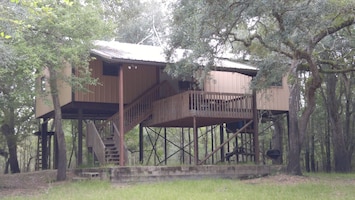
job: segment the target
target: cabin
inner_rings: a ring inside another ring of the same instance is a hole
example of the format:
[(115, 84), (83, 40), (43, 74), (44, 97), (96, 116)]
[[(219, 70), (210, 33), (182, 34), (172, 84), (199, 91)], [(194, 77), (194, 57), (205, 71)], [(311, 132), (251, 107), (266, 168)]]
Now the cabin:
[[(143, 146), (142, 127), (179, 128), (188, 128), (192, 130), (192, 137), (189, 154), (193, 165), (202, 165), (212, 156), (220, 151), (220, 162), (228, 160), (234, 155), (239, 155), (244, 159), (259, 163), (258, 121), (262, 113), (277, 114), (288, 112), (288, 100), (289, 92), (285, 78), (278, 84), (260, 92), (250, 90), (250, 82), (257, 72), (257, 68), (249, 65), (223, 60), (218, 61), (201, 88), (196, 86), (195, 80), (173, 78), (164, 71), (167, 64), (162, 47), (123, 43), (112, 41), (97, 41), (90, 55), (95, 58), (89, 62), (92, 77), (98, 80), (98, 85), (88, 85), (85, 91), (74, 88), (63, 81), (58, 80), (61, 107), (63, 119), (78, 120), (78, 153), (77, 162), (80, 166), (83, 161), (82, 149), (86, 147), (100, 165), (113, 164), (122, 166), (127, 165), (127, 150), (125, 144), (125, 134), (135, 127), (139, 125), (139, 160), (143, 162)], [(48, 169), (51, 158), (55, 163), (55, 148), (50, 147), (55, 130), (48, 130), (48, 121), (54, 117), (50, 96), (44, 94), (48, 89), (48, 74), (45, 70), (42, 77), (38, 80), (43, 94), (36, 97), (36, 117), (41, 120), (41, 127), (37, 134), (38, 138), (37, 169)], [(208, 155), (199, 155), (199, 127), (220, 126), (219, 142)], [(63, 76), (78, 76), (78, 73), (69, 66), (63, 69)], [(233, 141), (234, 147), (229, 146)], [(228, 144), (228, 150), (225, 149)]]

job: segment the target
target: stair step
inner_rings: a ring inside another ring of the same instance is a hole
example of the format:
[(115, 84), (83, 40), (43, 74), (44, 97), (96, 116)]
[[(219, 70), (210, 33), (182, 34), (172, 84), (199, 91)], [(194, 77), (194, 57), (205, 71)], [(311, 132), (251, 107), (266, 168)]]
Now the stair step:
[(118, 150), (116, 149), (107, 149), (104, 151), (108, 153), (109, 152), (118, 153)]
[(108, 159), (119, 159), (119, 156), (117, 155), (109, 155), (104, 158)]
[(104, 144), (108, 143), (109, 144), (114, 144), (114, 142), (113, 138), (111, 139), (106, 139), (108, 138), (104, 139), (103, 140)]

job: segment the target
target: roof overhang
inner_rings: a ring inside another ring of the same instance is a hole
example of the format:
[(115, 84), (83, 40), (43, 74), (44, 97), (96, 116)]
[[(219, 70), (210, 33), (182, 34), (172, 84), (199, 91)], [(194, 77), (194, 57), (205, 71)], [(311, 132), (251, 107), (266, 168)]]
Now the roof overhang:
[[(141, 45), (135, 44), (126, 43), (122, 43), (114, 41), (95, 41), (95, 47), (91, 51), (91, 55), (100, 57), (108, 62), (115, 63), (126, 63), (139, 64), (159, 66), (166, 66), (168, 63), (166, 56), (164, 52), (164, 48), (156, 46)], [(256, 67), (250, 65), (244, 64), (227, 59), (216, 59), (215, 64), (215, 70), (219, 71), (223, 71), (236, 72), (250, 76), (255, 76), (258, 70)], [(184, 50), (180, 49), (177, 57), (173, 60), (179, 61), (182, 57)]]

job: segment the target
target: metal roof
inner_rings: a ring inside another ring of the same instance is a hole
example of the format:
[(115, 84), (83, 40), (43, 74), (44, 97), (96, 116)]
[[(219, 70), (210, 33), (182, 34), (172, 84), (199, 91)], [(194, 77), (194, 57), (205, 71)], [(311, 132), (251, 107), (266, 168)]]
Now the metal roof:
[[(155, 64), (166, 65), (168, 62), (165, 55), (163, 47), (155, 46), (142, 45), (127, 43), (123, 43), (115, 41), (95, 41), (95, 47), (90, 52), (95, 55), (103, 58), (110, 62), (126, 62), (130, 63)], [(216, 66), (216, 70), (237, 72), (251, 76), (255, 76), (258, 70), (257, 68), (249, 65), (237, 62), (231, 61), (227, 59), (219, 59), (215, 61)], [(183, 54), (187, 51), (179, 48), (176, 52), (176, 56), (174, 60), (178, 61), (183, 58)]]

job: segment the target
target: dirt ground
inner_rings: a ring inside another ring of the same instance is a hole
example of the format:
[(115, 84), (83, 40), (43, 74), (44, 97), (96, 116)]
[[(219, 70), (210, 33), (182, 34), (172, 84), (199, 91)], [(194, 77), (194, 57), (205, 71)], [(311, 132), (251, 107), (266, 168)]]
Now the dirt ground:
[(26, 173), (12, 174), (8, 175), (0, 174), (0, 200), (2, 196), (17, 195), (30, 195), (42, 192), (44, 192), (50, 188), (57, 184), (62, 184), (55, 182), (56, 176), (56, 170), (45, 170), (47, 171), (42, 171)]

